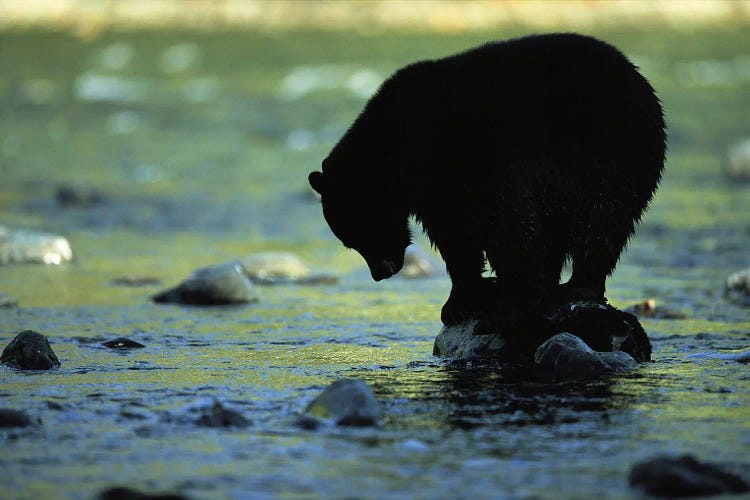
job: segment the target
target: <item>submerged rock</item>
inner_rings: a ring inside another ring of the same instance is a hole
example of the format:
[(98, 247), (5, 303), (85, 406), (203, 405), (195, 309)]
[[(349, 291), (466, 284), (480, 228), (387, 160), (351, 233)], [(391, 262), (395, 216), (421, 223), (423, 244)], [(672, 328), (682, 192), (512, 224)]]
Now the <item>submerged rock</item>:
[(0, 408), (0, 428), (13, 428), (26, 427), (38, 425), (42, 424), (40, 419), (33, 420), (27, 415), (24, 412), (12, 409)]
[(634, 465), (630, 471), (629, 482), (631, 486), (641, 488), (646, 494), (665, 497), (691, 497), (733, 493), (736, 494), (750, 491), (750, 486), (741, 478), (731, 473), (726, 472), (712, 464), (700, 462), (690, 455), (686, 455), (679, 457), (657, 457)]
[(224, 407), (220, 402), (216, 401), (212, 407), (208, 409), (197, 419), (196, 424), (200, 426), (209, 427), (247, 427), (252, 423), (244, 417), (238, 412)]
[(591, 302), (579, 301), (570, 303), (550, 304), (542, 311), (509, 317), (501, 315), (483, 317), (452, 326), (443, 326), (434, 343), (433, 354), (445, 357), (459, 357), (463, 359), (482, 358), (492, 358), (517, 361), (531, 361), (539, 347), (548, 339), (559, 333), (569, 333), (581, 339), (588, 347), (598, 352), (624, 351), (637, 362), (650, 360), (651, 344), (636, 317), (611, 306)]
[(731, 274), (727, 279), (725, 285), (724, 296), (731, 301), (745, 307), (750, 307), (750, 268)]
[(175, 493), (167, 493), (151, 494), (145, 493), (126, 487), (118, 487), (109, 488), (101, 492), (98, 497), (99, 500), (187, 500), (188, 497)]
[(119, 337), (102, 343), (103, 346), (113, 349), (126, 349), (141, 348), (145, 348), (145, 345), (133, 340), (123, 337)]
[(373, 426), (377, 424), (382, 415), (382, 407), (365, 381), (358, 379), (342, 379), (334, 382), (329, 386), (307, 406), (302, 417), (298, 420), (297, 425), (307, 429), (314, 429), (322, 425), (357, 426)]
[(605, 352), (597, 352), (592, 349), (580, 338), (568, 333), (560, 333), (545, 341), (536, 351), (534, 355), (534, 362), (539, 366), (554, 373), (569, 376), (584, 377), (597, 375), (613, 371), (630, 369), (637, 366), (637, 362), (629, 355), (623, 351)]
[(261, 252), (246, 257), (238, 261), (244, 274), (255, 283), (263, 285), (286, 284), (325, 285), (338, 283), (338, 278), (332, 275), (320, 274), (312, 274), (310, 270), (297, 255), (286, 252)]
[(52, 264), (59, 264), (66, 261), (70, 261), (73, 257), (72, 251), (69, 242), (62, 236), (42, 232), (23, 230), (12, 230), (0, 224), (0, 265), (33, 263)]
[(723, 173), (730, 180), (742, 182), (750, 182), (750, 137), (729, 147), (727, 151), (727, 155), (723, 167)]
[(639, 317), (653, 318), (658, 319), (684, 319), (687, 317), (683, 313), (664, 308), (660, 306), (657, 307), (655, 299), (648, 299), (644, 301), (626, 308), (624, 311)]
[(437, 262), (434, 258), (421, 248), (413, 244), (407, 247), (404, 257), (404, 263), (402, 268), (396, 276), (409, 279), (426, 278), (436, 276), (440, 274), (442, 270), (441, 266)]
[(204, 268), (197, 270), (186, 280), (177, 286), (153, 296), (152, 301), (159, 303), (176, 303), (188, 305), (225, 305), (257, 302), (259, 297), (251, 282), (243, 273), (239, 264), (229, 263), (217, 266)]
[(51, 347), (46, 337), (40, 333), (30, 330), (24, 330), (13, 339), (3, 351), (0, 357), (0, 364), (4, 364), (18, 369), (29, 370), (44, 370), (60, 366), (60, 362)]
[(86, 207), (95, 205), (104, 201), (105, 197), (102, 192), (95, 188), (88, 186), (73, 184), (62, 184), (57, 186), (55, 193), (55, 198), (58, 204), (63, 207)]
[(750, 349), (738, 352), (714, 352), (698, 353), (688, 356), (689, 358), (698, 359), (717, 359), (727, 361), (743, 363), (750, 363)]
[(161, 280), (157, 278), (153, 277), (143, 276), (125, 276), (123, 277), (116, 278), (111, 281), (111, 285), (118, 286), (133, 287), (150, 286), (157, 285), (161, 284)]

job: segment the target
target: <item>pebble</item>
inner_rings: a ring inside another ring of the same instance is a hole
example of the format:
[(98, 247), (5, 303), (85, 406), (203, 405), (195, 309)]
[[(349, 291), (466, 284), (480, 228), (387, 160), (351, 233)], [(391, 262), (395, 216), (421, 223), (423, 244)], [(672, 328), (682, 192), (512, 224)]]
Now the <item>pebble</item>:
[(725, 285), (724, 295), (727, 299), (744, 307), (750, 307), (750, 268), (744, 270), (738, 271), (730, 275), (727, 279)]
[(259, 297), (251, 282), (243, 273), (239, 263), (228, 263), (216, 266), (203, 268), (195, 271), (191, 276), (176, 287), (166, 290), (152, 297), (153, 301), (159, 303), (176, 303), (188, 305), (225, 305), (258, 302)]
[(73, 254), (68, 240), (61, 236), (49, 233), (25, 230), (14, 230), (0, 224), (0, 265), (33, 263), (52, 264), (59, 264), (63, 262), (72, 260)]
[(685, 319), (686, 315), (678, 311), (675, 311), (661, 307), (656, 305), (656, 301), (653, 299), (648, 299), (644, 301), (633, 305), (624, 309), (624, 311), (637, 316), (642, 317), (658, 319)]
[(6, 347), (0, 356), (0, 364), (4, 364), (18, 369), (27, 370), (44, 370), (60, 366), (60, 362), (50, 346), (49, 342), (45, 336), (37, 332), (30, 330), (24, 330), (15, 337)]
[(641, 489), (649, 495), (672, 498), (677, 497), (691, 497), (721, 494), (738, 494), (750, 491), (750, 486), (741, 478), (731, 473), (722, 470), (713, 464), (700, 462), (690, 455), (684, 455), (680, 457), (660, 456), (635, 464), (630, 471), (629, 480), (630, 485)]
[(306, 429), (315, 429), (323, 425), (354, 426), (376, 426), (382, 415), (382, 407), (365, 381), (360, 379), (342, 379), (334, 382), (330, 385), (307, 406), (302, 417), (298, 420), (297, 425)]

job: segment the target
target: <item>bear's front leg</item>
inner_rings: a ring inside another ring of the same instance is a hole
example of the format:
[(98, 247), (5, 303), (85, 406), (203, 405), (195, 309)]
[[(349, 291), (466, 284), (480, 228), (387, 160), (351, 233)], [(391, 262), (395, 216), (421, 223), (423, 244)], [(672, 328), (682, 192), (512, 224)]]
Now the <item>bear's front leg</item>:
[(462, 247), (447, 246), (443, 245), (439, 248), (452, 282), (452, 288), (449, 296), (441, 311), (441, 320), (446, 325), (454, 325), (475, 318), (479, 318), (493, 301), (496, 294), (494, 280), (482, 278), (482, 274), (484, 270), (484, 255), (481, 250)]

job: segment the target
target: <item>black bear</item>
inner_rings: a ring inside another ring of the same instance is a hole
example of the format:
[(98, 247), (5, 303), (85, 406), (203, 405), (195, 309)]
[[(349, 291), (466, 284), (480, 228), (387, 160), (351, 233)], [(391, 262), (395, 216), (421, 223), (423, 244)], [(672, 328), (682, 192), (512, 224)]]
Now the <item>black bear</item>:
[[(545, 34), (486, 44), (446, 58), (416, 62), (401, 69), (385, 81), (318, 170), (309, 175), (309, 183), (321, 196), (324, 216), (334, 234), (348, 247), (357, 250), (367, 262), (375, 282), (389, 277), (401, 269), (405, 249), (410, 242), (409, 216), (413, 214), (445, 261), (453, 286), (441, 316), (444, 324), (455, 324), (514, 298), (516, 303), (533, 304), (551, 298), (604, 300), (606, 277), (612, 273), (623, 249), (657, 188), (665, 162), (666, 134), (662, 109), (651, 85), (622, 53), (602, 40), (576, 34)], [(572, 278), (560, 286), (561, 269), (567, 258), (572, 261)], [(482, 278), (487, 260), (497, 278)]]

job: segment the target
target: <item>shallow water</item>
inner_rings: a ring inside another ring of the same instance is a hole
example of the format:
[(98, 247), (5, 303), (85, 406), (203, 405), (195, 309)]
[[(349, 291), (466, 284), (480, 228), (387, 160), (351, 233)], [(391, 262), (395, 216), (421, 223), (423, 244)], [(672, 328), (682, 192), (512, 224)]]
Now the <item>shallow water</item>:
[[(583, 383), (555, 381), (527, 370), (488, 363), (454, 363), (431, 356), (441, 305), (450, 287), (447, 277), (373, 284), (362, 262), (332, 239), (304, 180), (352, 120), (377, 81), (408, 61), (454, 52), (490, 38), (487, 34), (452, 36), (423, 35), (123, 33), (88, 41), (51, 33), (0, 33), (0, 179), (0, 224), (59, 232), (70, 239), (77, 260), (64, 266), (0, 266), (0, 291), (18, 299), (20, 308), (0, 308), (0, 342), (3, 346), (23, 328), (46, 333), (63, 366), (49, 373), (20, 373), (0, 366), (0, 406), (25, 410), (44, 421), (41, 429), (0, 431), (0, 481), (13, 498), (89, 498), (105, 487), (121, 483), (149, 491), (178, 490), (194, 497), (394, 497), (625, 498), (634, 495), (625, 482), (631, 464), (660, 452), (691, 452), (750, 478), (750, 406), (748, 365), (690, 355), (750, 347), (750, 313), (722, 299), (723, 281), (730, 272), (750, 265), (750, 187), (730, 185), (719, 172), (725, 146), (748, 134), (750, 33), (735, 31), (598, 33), (634, 57), (662, 96), (670, 126), (670, 158), (661, 190), (608, 286), (611, 303), (621, 307), (646, 298), (686, 314), (686, 320), (642, 320), (654, 344), (654, 361), (632, 372)], [(261, 303), (240, 307), (188, 308), (150, 304), (149, 295), (182, 279), (195, 269), (267, 249), (295, 251), (316, 269), (341, 275), (340, 285), (324, 287), (263, 286)], [(289, 424), (324, 386), (341, 376), (365, 378), (385, 406), (385, 419), (377, 429), (299, 430)], [(254, 422), (245, 430), (204, 429), (193, 422), (216, 398)], [(105, 201), (89, 207), (62, 207), (53, 199), (57, 184), (75, 182), (100, 189)], [(163, 286), (117, 287), (111, 280), (126, 275), (157, 277)], [(147, 345), (145, 349), (117, 352), (99, 343), (123, 335)]]

